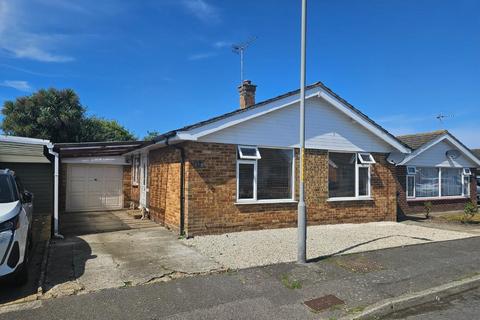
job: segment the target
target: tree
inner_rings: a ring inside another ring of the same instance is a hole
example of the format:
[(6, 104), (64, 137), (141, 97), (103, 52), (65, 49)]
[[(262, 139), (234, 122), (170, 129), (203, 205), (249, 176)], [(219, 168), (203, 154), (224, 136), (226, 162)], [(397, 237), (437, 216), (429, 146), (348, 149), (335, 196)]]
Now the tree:
[(107, 120), (93, 116), (85, 119), (82, 128), (82, 134), (81, 136), (83, 141), (127, 141), (136, 140), (136, 137), (130, 132), (116, 121), (114, 120)]
[(156, 137), (160, 135), (161, 134), (157, 131), (147, 131), (147, 135), (142, 139), (145, 141), (151, 141)]
[(112, 120), (107, 120), (93, 116), (88, 118), (86, 115), (86, 108), (81, 105), (78, 95), (73, 90), (69, 89), (58, 90), (53, 88), (48, 89), (42, 89), (30, 96), (17, 98), (15, 101), (5, 101), (2, 111), (4, 117), (1, 126), (4, 133), (8, 135), (12, 135), (35, 138), (47, 139), (55, 143), (62, 142), (75, 142), (120, 141), (135, 140), (134, 135), (116, 121)]
[(43, 89), (35, 93), (30, 96), (17, 98), (15, 101), (6, 101), (3, 106), (2, 113), (4, 117), (1, 127), (5, 134), (44, 139), (48, 139), (54, 142), (75, 142), (80, 140), (79, 134), (85, 111), (74, 91), (70, 89), (58, 90), (52, 88), (47, 90)]

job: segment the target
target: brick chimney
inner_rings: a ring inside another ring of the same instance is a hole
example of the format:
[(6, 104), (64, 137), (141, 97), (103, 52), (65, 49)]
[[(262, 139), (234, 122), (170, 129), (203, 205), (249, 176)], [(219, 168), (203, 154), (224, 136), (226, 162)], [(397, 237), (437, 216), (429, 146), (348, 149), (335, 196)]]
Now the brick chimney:
[(255, 104), (255, 96), (256, 88), (257, 86), (252, 84), (250, 80), (244, 80), (243, 82), (238, 88), (239, 93), (240, 97), (240, 109), (244, 109), (251, 106)]

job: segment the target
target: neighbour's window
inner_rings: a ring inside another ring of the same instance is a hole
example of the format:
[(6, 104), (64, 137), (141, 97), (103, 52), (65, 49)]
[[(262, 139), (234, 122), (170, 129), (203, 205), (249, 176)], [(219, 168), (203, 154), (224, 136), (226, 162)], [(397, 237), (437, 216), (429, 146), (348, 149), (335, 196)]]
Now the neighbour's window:
[[(279, 149), (246, 147), (239, 147), (237, 165), (237, 195), (238, 201), (247, 200), (253, 201), (270, 200), (293, 200), (293, 149)], [(245, 155), (250, 158), (245, 159)], [(245, 149), (249, 149), (248, 153)]]
[(470, 196), (470, 169), (466, 168), (444, 168), (422, 167), (408, 167), (414, 169), (410, 170), (407, 170), (407, 198), (424, 198), (447, 197)]
[(329, 153), (329, 198), (345, 198), (368, 197), (370, 196), (370, 165), (375, 163), (372, 155), (368, 153), (362, 153), (358, 154), (354, 153)]

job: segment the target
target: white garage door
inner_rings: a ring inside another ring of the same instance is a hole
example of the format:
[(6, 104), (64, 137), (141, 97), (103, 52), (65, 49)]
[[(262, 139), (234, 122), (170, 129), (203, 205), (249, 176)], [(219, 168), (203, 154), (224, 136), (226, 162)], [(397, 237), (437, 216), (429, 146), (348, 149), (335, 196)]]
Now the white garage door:
[(110, 210), (121, 209), (123, 206), (123, 185), (122, 181), (123, 177), (123, 167), (116, 165), (100, 165), (68, 164), (67, 171), (67, 183), (66, 206), (66, 211), (83, 211)]

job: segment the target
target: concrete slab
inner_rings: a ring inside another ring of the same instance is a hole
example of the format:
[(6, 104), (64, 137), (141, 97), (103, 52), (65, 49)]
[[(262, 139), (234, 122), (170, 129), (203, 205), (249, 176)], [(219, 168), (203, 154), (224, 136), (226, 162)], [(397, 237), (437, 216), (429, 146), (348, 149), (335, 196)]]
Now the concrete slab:
[(157, 281), (163, 281), (169, 277), (183, 275), (207, 273), (221, 268), (219, 264), (180, 242), (176, 235), (162, 227), (156, 227), (87, 235), (83, 236), (70, 236), (62, 240), (53, 240), (50, 250), (49, 262), (46, 277), (46, 296), (57, 296), (96, 291), (103, 289), (137, 285)]

